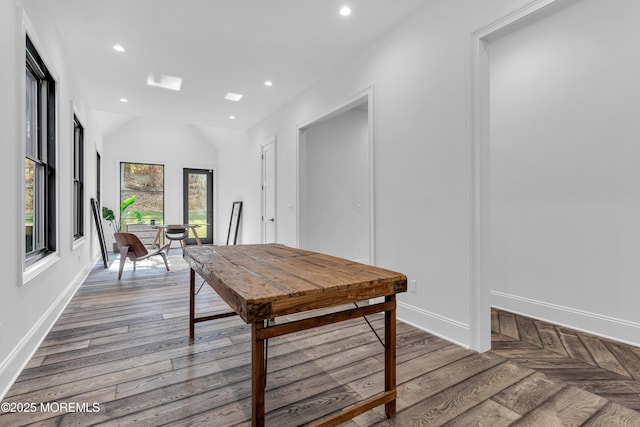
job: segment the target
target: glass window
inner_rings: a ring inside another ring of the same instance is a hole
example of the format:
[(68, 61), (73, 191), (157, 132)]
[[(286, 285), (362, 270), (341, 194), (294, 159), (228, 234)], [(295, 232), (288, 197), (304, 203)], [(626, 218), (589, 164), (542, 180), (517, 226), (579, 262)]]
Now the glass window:
[(24, 231), (26, 264), (28, 265), (56, 250), (56, 234), (55, 153), (56, 148), (55, 131), (55, 82), (28, 36), (26, 40), (25, 89), (25, 146), (24, 183)]
[(78, 239), (84, 236), (84, 128), (74, 114), (74, 132), (73, 151), (74, 155), (73, 160), (73, 238)]
[[(139, 222), (148, 223), (152, 220), (159, 224), (164, 223), (164, 166), (156, 164), (136, 163), (121, 162), (120, 174), (121, 230), (126, 231), (126, 225)], [(125, 210), (121, 210), (123, 206), (132, 201), (135, 200)]]

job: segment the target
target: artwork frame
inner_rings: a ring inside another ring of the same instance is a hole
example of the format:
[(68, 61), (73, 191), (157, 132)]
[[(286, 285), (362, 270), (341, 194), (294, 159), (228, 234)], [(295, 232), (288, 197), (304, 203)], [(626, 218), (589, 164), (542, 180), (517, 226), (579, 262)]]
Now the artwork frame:
[(241, 217), (243, 202), (241, 201), (235, 201), (232, 205), (231, 215), (230, 220), (227, 239), (226, 243), (228, 246), (232, 240), (232, 245), (236, 245)]
[(109, 259), (105, 239), (101, 218), (100, 213), (99, 215), (100, 209), (99, 202), (94, 198), (90, 199), (91, 208), (93, 215), (99, 240), (104, 269), (108, 268)]

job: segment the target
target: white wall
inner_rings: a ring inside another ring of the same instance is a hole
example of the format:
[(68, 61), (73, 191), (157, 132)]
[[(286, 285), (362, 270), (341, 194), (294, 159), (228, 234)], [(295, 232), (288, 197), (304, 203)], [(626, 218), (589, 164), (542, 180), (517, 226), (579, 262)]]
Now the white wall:
[(610, 2), (583, 0), (555, 14), (491, 43), (489, 48), (491, 69), (491, 242), (493, 303), (504, 308), (640, 345), (640, 268), (640, 110), (640, 57), (638, 53), (637, 18), (640, 14), (640, 3), (633, 0)]
[(249, 137), (254, 147), (274, 133), (278, 138), (278, 242), (296, 245), (296, 211), (298, 207), (296, 187), (297, 141), (296, 126), (325, 112), (368, 87), (373, 85), (373, 109), (376, 264), (403, 272), (417, 281), (417, 293), (400, 295), (399, 317), (466, 346), (470, 344), (470, 226), (471, 222), (470, 153), (469, 135), (467, 131), (468, 43), (472, 32), (524, 5), (528, 1), (496, 0), (477, 1), (469, 0), (435, 0), (428, 3), (359, 57), (349, 61), (329, 76), (250, 130)]
[[(120, 204), (120, 162), (154, 163), (164, 165), (164, 178), (165, 192), (164, 197), (165, 223), (183, 223), (183, 168), (210, 169), (214, 170), (214, 239), (218, 240), (221, 232), (217, 206), (218, 176), (218, 153), (212, 142), (195, 126), (141, 118), (134, 118), (104, 138), (102, 161), (103, 183), (103, 197), (102, 204), (117, 212)], [(113, 242), (113, 230), (105, 223), (105, 236)]]
[[(249, 144), (245, 133), (232, 131), (222, 132), (216, 129), (214, 138), (216, 142), (221, 160), (219, 166), (219, 212), (221, 232), (216, 238), (218, 244), (226, 244), (232, 205), (233, 201), (243, 201), (243, 206), (239, 227), (237, 244), (243, 244), (260, 243), (260, 217), (261, 213), (260, 200), (260, 147)], [(266, 139), (260, 142), (265, 143)]]
[(369, 146), (368, 112), (357, 109), (351, 109), (335, 117), (311, 126), (305, 130), (304, 146), (304, 155), (301, 154), (301, 176), (300, 225), (300, 247), (345, 258), (367, 263), (369, 251)]
[[(90, 197), (95, 197), (95, 150), (101, 139), (94, 130), (91, 116), (75, 78), (65, 59), (65, 53), (56, 32), (43, 14), (28, 1), (18, 3), (12, 0), (1, 0), (0, 5), (0, 56), (0, 131), (3, 141), (3, 153), (0, 159), (0, 176), (2, 180), (5, 209), (0, 210), (0, 223), (4, 224), (3, 243), (0, 247), (3, 279), (0, 284), (0, 400), (49, 329), (68, 300), (87, 274), (95, 258), (95, 238), (89, 204)], [(17, 5), (23, 5), (33, 26), (30, 34), (46, 64), (57, 80), (57, 203), (57, 222), (58, 240), (56, 253), (46, 257), (45, 265), (29, 269), (30, 274), (23, 274), (24, 229), (22, 208), (23, 168), (24, 164), (22, 134), (24, 55), (23, 10)], [(85, 237), (77, 242), (72, 241), (72, 178), (71, 169), (74, 108), (85, 128)]]

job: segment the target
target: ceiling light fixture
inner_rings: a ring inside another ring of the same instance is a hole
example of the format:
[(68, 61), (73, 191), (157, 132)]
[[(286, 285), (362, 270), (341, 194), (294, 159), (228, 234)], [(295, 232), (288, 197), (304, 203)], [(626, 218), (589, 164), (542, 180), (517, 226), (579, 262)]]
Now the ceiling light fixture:
[(158, 87), (170, 90), (176, 91), (180, 91), (183, 79), (180, 77), (165, 75), (159, 75), (157, 76), (150, 72), (147, 77), (146, 84), (149, 86)]
[(268, 80), (264, 82), (264, 85), (269, 87), (273, 86), (273, 85), (272, 81)]
[(237, 116), (231, 115), (230, 114), (229, 119), (233, 120), (237, 118), (235, 117)]
[(118, 52), (125, 52), (125, 48), (121, 45), (117, 44), (113, 46), (113, 49)]
[(120, 98), (120, 101), (124, 103), (127, 103), (128, 101), (128, 99), (124, 98)]
[(349, 16), (351, 13), (352, 12), (350, 7), (346, 6), (345, 6), (341, 8), (339, 13), (340, 13), (341, 16)]
[(237, 102), (243, 97), (243, 94), (229, 92), (225, 95), (224, 99)]

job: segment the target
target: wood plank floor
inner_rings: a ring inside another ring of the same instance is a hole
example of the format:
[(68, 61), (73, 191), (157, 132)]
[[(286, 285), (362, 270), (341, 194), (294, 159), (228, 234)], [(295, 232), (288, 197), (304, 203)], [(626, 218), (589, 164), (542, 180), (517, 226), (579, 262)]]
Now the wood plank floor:
[(508, 358), (522, 366), (534, 369), (544, 374), (549, 378), (559, 380), (591, 392), (606, 399), (640, 411), (640, 348), (613, 341), (500, 310), (493, 309), (492, 313), (493, 353)]
[[(45, 426), (121, 425), (230, 426), (250, 426), (250, 328), (236, 317), (196, 325), (195, 343), (188, 341), (188, 273), (178, 256), (171, 256), (172, 272), (152, 266), (139, 266), (135, 273), (127, 269), (119, 283), (114, 266), (107, 270), (96, 266), (2, 402), (35, 403), (37, 411), (26, 413), (7, 413), (0, 415), (0, 426), (40, 425)], [(380, 407), (348, 422), (347, 426), (475, 426), (536, 425), (640, 426), (640, 416), (632, 396), (637, 385), (635, 365), (639, 349), (618, 347), (615, 343), (596, 344), (587, 339), (584, 345), (594, 362), (606, 365), (577, 366), (585, 361), (553, 352), (573, 340), (568, 331), (556, 329), (559, 342), (547, 337), (545, 328), (537, 329), (541, 342), (558, 348), (541, 348), (519, 339), (534, 331), (524, 320), (516, 338), (505, 334), (512, 325), (505, 314), (505, 329), (500, 329), (501, 313), (495, 311), (495, 350), (481, 355), (399, 322), (397, 336), (398, 416), (388, 421)], [(267, 425), (280, 427), (303, 425), (380, 392), (383, 386), (383, 349), (362, 318), (271, 340), (268, 348)], [(196, 299), (199, 314), (227, 311), (225, 305), (206, 284)], [(100, 411), (91, 413), (80, 406), (67, 412), (59, 403), (92, 405), (95, 401)], [(622, 377), (618, 364), (605, 361), (605, 349), (614, 354), (629, 376)], [(370, 316), (371, 324), (381, 333), (383, 329), (383, 316)], [(595, 369), (619, 375), (614, 381)], [(595, 372), (598, 378), (585, 382), (585, 375)], [(48, 411), (41, 410), (40, 403), (52, 403)], [(569, 375), (580, 370), (576, 377)]]

